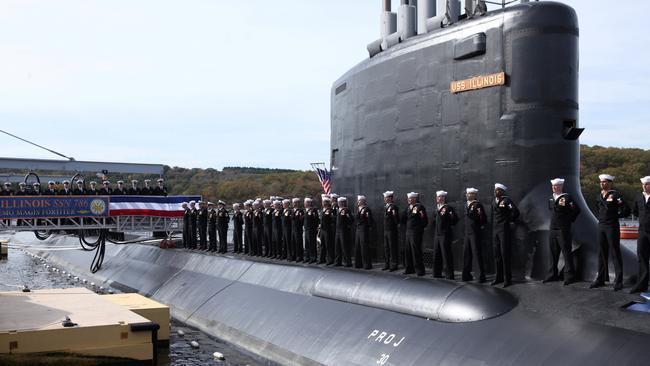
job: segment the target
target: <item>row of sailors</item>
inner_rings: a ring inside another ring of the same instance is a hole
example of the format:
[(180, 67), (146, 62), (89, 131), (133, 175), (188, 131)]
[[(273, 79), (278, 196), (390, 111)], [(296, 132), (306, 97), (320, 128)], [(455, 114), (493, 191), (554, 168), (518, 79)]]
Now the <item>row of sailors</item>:
[(101, 188), (97, 188), (97, 182), (93, 181), (89, 182), (89, 188), (86, 188), (83, 180), (77, 180), (74, 189), (68, 180), (62, 181), (62, 187), (58, 188), (56, 182), (49, 181), (46, 189), (41, 189), (41, 184), (35, 181), (30, 188), (26, 183), (22, 182), (18, 184), (18, 189), (14, 191), (11, 182), (5, 182), (1, 191), (0, 189), (0, 196), (12, 196), (59, 195), (140, 195), (167, 196), (167, 190), (164, 184), (164, 179), (157, 179), (157, 186), (154, 187), (150, 186), (151, 179), (145, 179), (142, 187), (139, 186), (138, 180), (131, 180), (131, 187), (127, 188), (122, 180), (117, 181), (115, 187), (111, 188), (111, 182), (107, 180), (103, 181)]
[[(243, 212), (239, 203), (233, 204), (233, 232), (234, 252), (309, 263), (325, 263), (331, 265), (351, 267), (351, 232), (355, 219), (351, 210), (347, 208), (347, 198), (323, 196), (323, 211), (319, 212), (311, 198), (305, 198), (301, 207), (301, 200), (296, 197), (292, 200), (276, 197), (266, 200), (257, 199), (244, 202)], [(212, 202), (197, 202), (183, 203), (185, 210), (183, 240), (185, 247), (192, 249), (200, 249), (225, 253), (227, 249), (226, 236), (230, 219), (224, 201), (219, 201), (216, 210)], [(360, 207), (356, 216), (357, 233), (356, 238), (355, 265), (359, 268), (371, 269), (369, 237), (368, 232), (372, 222), (371, 210), (365, 206), (365, 197), (359, 196)], [(317, 238), (319, 234), (321, 241), (320, 260), (318, 256)], [(336, 199), (337, 204), (332, 205), (332, 198)], [(219, 240), (218, 249), (216, 243), (217, 233)]]
[[(249, 200), (245, 202), (243, 213), (239, 203), (233, 205), (233, 230), (234, 252), (301, 262), (353, 267), (359, 268), (372, 269), (371, 248), (371, 230), (373, 226), (373, 213), (367, 205), (365, 196), (357, 196), (357, 208), (354, 212), (348, 205), (347, 198), (334, 194), (322, 196), (323, 209), (319, 212), (311, 198), (305, 198), (302, 207), (300, 198), (289, 199)], [(394, 192), (388, 191), (383, 194), (385, 203), (383, 240), (385, 264), (383, 270), (394, 271), (398, 269), (398, 227), (405, 224), (406, 231), (405, 254), (405, 274), (415, 273), (422, 277), (425, 271), (422, 252), (423, 232), (429, 221), (425, 207), (419, 201), (419, 194), (414, 192), (407, 194), (409, 208), (402, 215), (394, 202)], [(219, 201), (216, 210), (211, 202), (185, 202), (183, 242), (185, 247), (226, 253), (227, 249), (226, 238), (229, 221), (229, 215), (223, 201)], [(442, 277), (443, 263), (446, 278), (454, 279), (453, 259), (451, 252), (452, 230), (458, 219), (455, 209), (446, 203), (447, 192), (437, 191), (437, 211), (433, 219), (435, 229), (433, 277)], [(486, 282), (481, 253), (482, 232), (487, 219), (483, 206), (476, 198), (478, 190), (469, 187), (466, 192), (468, 203), (467, 215), (470, 225), (466, 225), (465, 262), (462, 279), (466, 281), (474, 280), (471, 275), (472, 255), (477, 255), (479, 266), (479, 282)], [(505, 185), (497, 184), (497, 201), (495, 223), (500, 223), (502, 227), (515, 220), (518, 214), (512, 201), (504, 195), (506, 189)], [(497, 257), (498, 270), (494, 284), (504, 282), (507, 287), (511, 281), (508, 246), (503, 256)], [(500, 245), (509, 245), (510, 235), (502, 234), (505, 230), (497, 230)], [(316, 240), (320, 239), (320, 258)], [(220, 244), (217, 249), (217, 232)]]
[[(304, 208), (300, 207), (301, 199), (247, 200), (242, 211), (239, 203), (233, 205), (234, 239), (234, 252), (311, 263), (351, 267), (353, 255), (355, 268), (372, 269), (370, 235), (373, 224), (373, 216), (364, 196), (358, 196), (356, 212), (349, 208), (347, 198), (333, 195), (322, 197), (323, 207), (321, 212), (315, 208), (312, 198), (304, 198)], [(404, 248), (406, 266), (404, 274), (425, 275), (422, 250), (423, 231), (430, 221), (425, 208), (419, 201), (419, 193), (413, 192), (407, 193), (408, 207), (402, 214), (394, 201), (394, 191), (384, 192), (383, 239), (385, 264), (383, 270), (394, 271), (398, 269), (398, 228), (404, 225), (406, 233)], [(615, 269), (614, 291), (622, 290), (623, 284), (619, 218), (630, 215), (630, 208), (619, 192), (613, 189), (614, 176), (602, 173), (599, 177), (601, 191), (597, 198), (599, 265), (598, 273), (590, 288), (602, 287), (609, 280), (608, 258), (611, 251)], [(558, 262), (561, 254), (564, 259), (564, 285), (575, 283), (575, 271), (572, 250), (572, 225), (582, 211), (570, 194), (564, 192), (564, 179), (557, 178), (550, 181), (552, 193), (549, 204), (552, 215), (549, 228), (550, 265), (544, 282), (559, 281)], [(230, 218), (223, 201), (219, 201), (217, 210), (212, 203), (206, 202), (183, 204), (185, 209), (183, 238), (186, 248), (218, 251), (224, 254), (227, 250), (226, 237)], [(519, 218), (519, 210), (511, 198), (506, 195), (508, 187), (496, 182), (491, 206), (492, 228), (492, 241), (496, 274), (490, 285), (502, 284), (504, 288), (512, 285), (511, 260), (514, 222)], [(464, 211), (463, 266), (461, 280), (472, 281), (473, 261), (475, 256), (478, 264), (478, 283), (486, 282), (483, 263), (482, 244), (488, 213), (477, 197), (479, 190), (467, 187)], [(453, 227), (460, 221), (456, 209), (447, 203), (447, 192), (439, 190), (436, 194), (436, 211), (431, 219), (434, 232), (433, 255), (433, 277), (454, 279), (454, 263), (452, 251)], [(639, 218), (639, 238), (637, 244), (639, 267), (638, 281), (630, 292), (642, 292), (648, 289), (648, 263), (650, 259), (650, 176), (642, 178), (642, 193), (635, 199), (632, 212)], [(317, 244), (318, 235), (321, 245), (319, 259)], [(219, 247), (215, 246), (218, 231)]]

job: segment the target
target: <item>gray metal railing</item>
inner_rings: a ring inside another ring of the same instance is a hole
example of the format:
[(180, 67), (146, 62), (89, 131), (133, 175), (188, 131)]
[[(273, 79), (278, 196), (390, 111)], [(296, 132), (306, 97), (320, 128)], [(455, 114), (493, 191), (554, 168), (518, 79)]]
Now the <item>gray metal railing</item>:
[(153, 231), (182, 231), (183, 225), (182, 217), (163, 217), (141, 216), (118, 216), (114, 217), (94, 217), (50, 218), (5, 219), (0, 219), (0, 231), (50, 231), (73, 230), (107, 229), (111, 231), (122, 232), (127, 232), (140, 231), (144, 232)]

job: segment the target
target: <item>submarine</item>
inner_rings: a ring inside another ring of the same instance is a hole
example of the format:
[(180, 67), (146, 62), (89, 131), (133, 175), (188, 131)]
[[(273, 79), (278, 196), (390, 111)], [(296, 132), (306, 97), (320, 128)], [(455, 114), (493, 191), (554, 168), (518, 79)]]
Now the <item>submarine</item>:
[[(376, 213), (382, 192), (390, 188), (403, 197), (408, 191), (419, 191), (426, 206), (436, 190), (443, 187), (460, 207), (465, 186), (478, 187), (484, 204), (490, 200), (494, 182), (509, 185), (509, 194), (520, 207), (522, 219), (516, 227), (517, 249), (514, 254), (519, 281), (507, 289), (462, 282), (288, 262), (231, 254), (212, 254), (140, 244), (105, 243), (101, 270), (90, 271), (88, 253), (81, 250), (61, 250), (78, 244), (78, 238), (54, 233), (35, 244), (32, 232), (14, 233), (11, 244), (29, 251), (44, 261), (108, 288), (137, 292), (169, 305), (173, 318), (232, 344), (275, 365), (643, 365), (650, 359), (650, 324), (646, 314), (627, 310), (628, 305), (639, 301), (638, 296), (604, 290), (587, 290), (583, 283), (568, 287), (531, 281), (544, 272), (548, 217), (549, 179), (559, 176), (566, 178), (566, 188), (584, 209), (575, 231), (575, 248), (583, 277), (595, 274), (595, 223), (579, 190), (578, 147), (578, 25), (575, 10), (559, 2), (521, 2), (488, 12), (480, 1), (466, 1), (466, 14), (460, 14), (460, 1), (418, 1), (417, 6), (403, 0), (397, 15), (390, 12), (390, 1), (383, 3), (381, 38), (368, 45), (370, 57), (351, 69), (332, 85), (331, 115), (333, 190), (343, 195), (365, 194)], [(625, 270), (635, 269), (626, 253)]]
[[(406, 207), (406, 192), (420, 192), (420, 202), (434, 213), (436, 190), (449, 191), (448, 202), (457, 208), (464, 207), (464, 188), (478, 188), (480, 201), (487, 207), (491, 207), (494, 183), (503, 183), (509, 188), (507, 193), (519, 207), (522, 215), (516, 224), (512, 254), (513, 279), (543, 279), (549, 267), (548, 230), (550, 219), (549, 200), (551, 193), (549, 180), (560, 177), (565, 179), (564, 190), (573, 196), (583, 212), (574, 224), (573, 247), (576, 275), (583, 280), (595, 279), (598, 258), (597, 223), (580, 190), (579, 137), (583, 130), (579, 125), (578, 80), (579, 74), (579, 30), (576, 12), (565, 4), (547, 1), (521, 3), (488, 12), (476, 1), (465, 1), (465, 14), (460, 15), (460, 1), (418, 1), (416, 6), (402, 0), (397, 14), (391, 12), (391, 1), (384, 1), (381, 16), (381, 38), (368, 45), (369, 58), (352, 68), (333, 84), (331, 92), (331, 162), (333, 191), (346, 196), (365, 195), (373, 212), (382, 212), (382, 191), (393, 190), (399, 206)], [(624, 276), (629, 283), (636, 278), (636, 254), (622, 247)], [(424, 230), (425, 262), (431, 263), (432, 231)], [(454, 243), (455, 268), (462, 268), (462, 245)], [(492, 247), (485, 241), (486, 258), (492, 258)], [(461, 221), (456, 228), (458, 238), (463, 238)], [(383, 224), (377, 220), (378, 232)]]
[(210, 255), (200, 252), (161, 248), (151, 245), (106, 243), (102, 269), (93, 273), (88, 268), (88, 251), (60, 249), (78, 245), (78, 239), (67, 235), (52, 235), (35, 245), (32, 232), (15, 233), (10, 242), (15, 247), (24, 248), (46, 264), (60, 268), (103, 287), (126, 292), (137, 292), (169, 306), (173, 318), (262, 359), (262, 363), (274, 365), (435, 365), (644, 365), (650, 357), (650, 324), (647, 313), (623, 310), (622, 306), (630, 303), (637, 304), (637, 296), (616, 292), (564, 286), (543, 285), (538, 281), (525, 284), (516, 283), (507, 289), (446, 280), (395, 275), (377, 271), (365, 271), (277, 261), (263, 258), (234, 255)]

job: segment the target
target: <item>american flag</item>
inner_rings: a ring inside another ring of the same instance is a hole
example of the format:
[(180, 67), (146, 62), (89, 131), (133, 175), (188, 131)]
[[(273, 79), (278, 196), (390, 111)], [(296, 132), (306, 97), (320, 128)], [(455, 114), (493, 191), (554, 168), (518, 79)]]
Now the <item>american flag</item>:
[(326, 195), (327, 194), (331, 194), (331, 173), (324, 167), (322, 168), (316, 167), (315, 170), (321, 184)]

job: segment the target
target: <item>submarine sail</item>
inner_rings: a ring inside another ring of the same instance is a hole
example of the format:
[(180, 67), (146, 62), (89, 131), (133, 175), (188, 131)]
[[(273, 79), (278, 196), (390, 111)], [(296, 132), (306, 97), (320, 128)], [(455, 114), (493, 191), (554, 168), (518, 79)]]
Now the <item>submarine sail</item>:
[[(370, 58), (355, 66), (333, 84), (331, 92), (331, 159), (333, 191), (346, 196), (367, 195), (371, 209), (382, 212), (382, 191), (393, 190), (398, 204), (405, 208), (407, 191), (419, 191), (422, 204), (429, 208), (435, 206), (435, 191), (449, 191), (448, 201), (458, 208), (463, 208), (465, 187), (479, 188), (479, 198), (487, 208), (491, 203), (494, 182), (509, 186), (508, 194), (519, 206), (522, 215), (516, 226), (516, 242), (513, 248), (513, 276), (542, 279), (548, 267), (548, 243), (550, 179), (561, 177), (566, 179), (565, 190), (573, 195), (583, 212), (574, 226), (574, 251), (578, 277), (589, 280), (596, 274), (598, 254), (596, 220), (589, 210), (580, 190), (579, 169), (579, 114), (578, 91), (579, 61), (578, 53), (579, 33), (577, 14), (570, 6), (554, 2), (523, 2), (516, 5), (485, 13), (479, 7), (460, 17), (455, 6), (439, 7), (438, 15), (426, 19), (426, 27), (416, 26), (422, 34), (414, 35), (407, 28), (415, 26), (398, 14), (396, 28), (382, 27), (382, 38), (368, 45)], [(636, 261), (632, 252), (622, 247), (626, 279), (635, 277)], [(425, 232), (425, 261), (431, 261), (431, 231)], [(461, 245), (453, 245), (457, 262), (461, 260)], [(491, 258), (491, 246), (484, 243), (487, 258)], [(385, 9), (381, 19), (392, 19), (385, 14), (391, 9)], [(463, 231), (462, 222), (456, 228), (458, 235)], [(460, 4), (453, 0), (439, 3)]]

